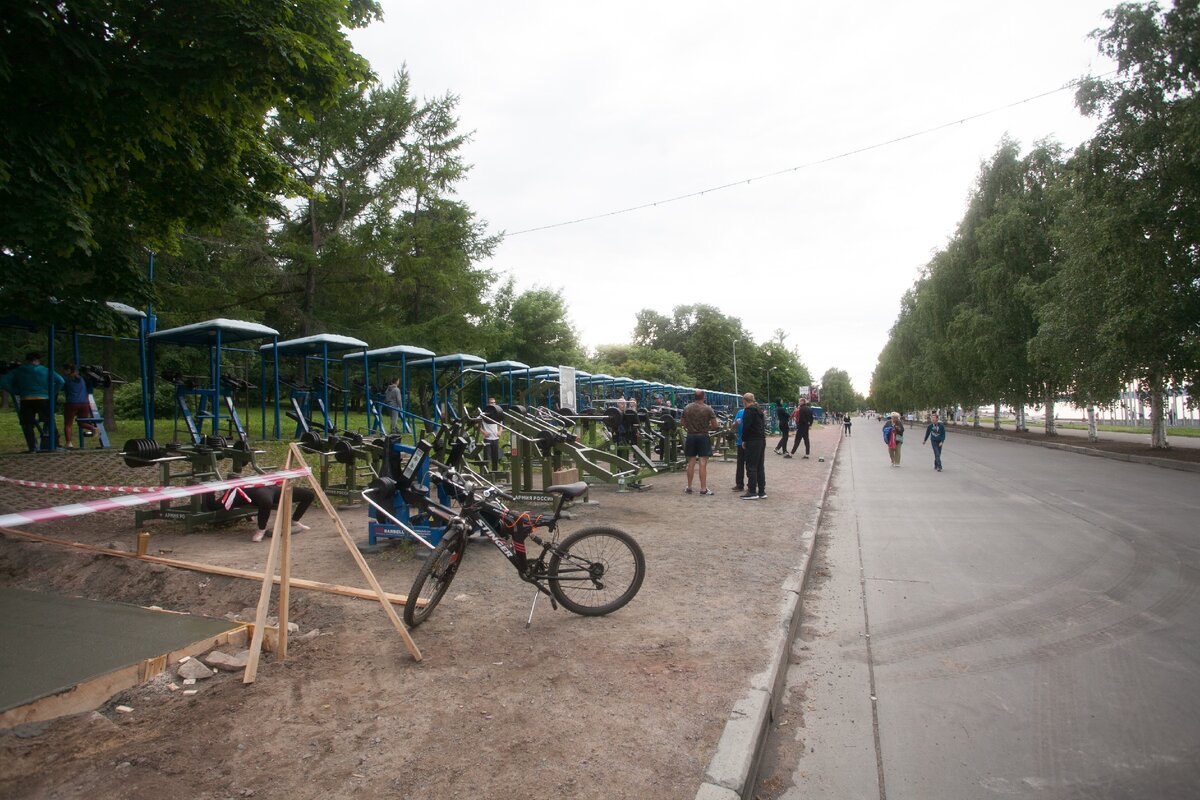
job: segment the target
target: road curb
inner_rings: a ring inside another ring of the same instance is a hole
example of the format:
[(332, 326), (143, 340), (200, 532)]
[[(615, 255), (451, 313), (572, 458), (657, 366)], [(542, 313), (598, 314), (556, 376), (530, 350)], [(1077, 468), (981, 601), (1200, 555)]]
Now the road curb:
[(1022, 437), (1010, 436), (992, 431), (955, 426), (947, 430), (955, 433), (1043, 447), (1080, 454), (1154, 466), (1181, 471), (1195, 472), (1200, 473), (1200, 463), (1189, 462), (1101, 450), (1053, 441), (1042, 441)]
[(800, 533), (799, 559), (796, 568), (782, 583), (778, 618), (769, 635), (769, 658), (765, 669), (752, 677), (746, 694), (734, 704), (714, 754), (704, 774), (704, 779), (694, 800), (750, 800), (756, 778), (768, 727), (778, 707), (785, 685), (792, 644), (801, 620), (801, 597), (810, 569), (818, 531), (821, 523), (834, 469), (844, 436), (840, 436), (830, 458), (831, 464), (819, 497)]

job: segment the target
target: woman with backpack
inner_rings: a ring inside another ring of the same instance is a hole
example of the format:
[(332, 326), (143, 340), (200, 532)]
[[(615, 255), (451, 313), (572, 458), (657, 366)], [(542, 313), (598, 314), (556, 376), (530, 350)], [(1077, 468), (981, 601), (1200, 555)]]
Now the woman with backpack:
[(888, 448), (891, 466), (900, 468), (901, 453), (904, 431), (904, 426), (899, 412), (892, 412), (888, 421), (883, 428), (883, 435), (884, 441)]

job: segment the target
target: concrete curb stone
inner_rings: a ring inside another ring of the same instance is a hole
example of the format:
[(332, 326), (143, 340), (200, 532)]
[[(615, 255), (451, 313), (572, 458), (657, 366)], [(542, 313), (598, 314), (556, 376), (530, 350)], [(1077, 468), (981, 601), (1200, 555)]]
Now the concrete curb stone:
[(801, 596), (810, 568), (817, 532), (820, 526), (834, 468), (843, 437), (839, 437), (837, 445), (828, 460), (832, 462), (820, 493), (820, 499), (803, 525), (800, 537), (801, 545), (797, 567), (783, 582), (778, 621), (770, 633), (769, 659), (765, 669), (751, 678), (751, 684), (745, 696), (735, 703), (696, 796), (696, 800), (749, 800), (754, 786), (768, 727), (782, 696), (793, 642), (801, 620)]

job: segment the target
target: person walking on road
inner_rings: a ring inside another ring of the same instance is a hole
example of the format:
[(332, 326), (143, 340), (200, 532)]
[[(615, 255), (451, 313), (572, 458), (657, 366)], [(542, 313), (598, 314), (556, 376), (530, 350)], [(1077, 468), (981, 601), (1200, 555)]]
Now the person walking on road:
[(942, 471), (941, 453), (946, 434), (945, 425), (939, 421), (939, 417), (937, 413), (930, 414), (931, 421), (927, 426), (923, 443), (930, 442), (933, 451), (934, 459), (934, 469), (939, 472)]
[(847, 412), (844, 416), (843, 420), (844, 430), (844, 434), (849, 437), (851, 434), (852, 421), (851, 414)]
[(904, 426), (899, 412), (892, 412), (883, 429), (883, 437), (888, 449), (892, 467), (900, 467), (901, 455), (901, 450), (903, 442)]
[(777, 420), (781, 436), (780, 440), (774, 449), (775, 453), (783, 455), (787, 455), (790, 427), (790, 414), (782, 397), (776, 407)]
[(707, 462), (712, 453), (712, 446), (709, 432), (716, 429), (719, 423), (715, 413), (711, 407), (705, 403), (705, 394), (703, 390), (696, 389), (694, 396), (694, 400), (685, 407), (680, 418), (686, 434), (684, 450), (687, 461), (687, 484), (686, 493), (693, 493), (692, 485), (697, 461), (699, 462), (700, 495), (715, 495), (707, 486)]
[(753, 393), (746, 393), (743, 397), (744, 406), (742, 418), (742, 441), (741, 448), (744, 453), (746, 468), (746, 492), (740, 498), (744, 500), (766, 499), (765, 486), (765, 458), (766, 416), (757, 405)]
[(796, 425), (796, 430), (791, 452), (785, 454), (786, 459), (793, 457), (802, 439), (805, 447), (805, 453), (803, 458), (808, 459), (810, 454), (809, 430), (813, 422), (813, 413), (809, 407), (806, 398), (801, 397), (792, 417)]

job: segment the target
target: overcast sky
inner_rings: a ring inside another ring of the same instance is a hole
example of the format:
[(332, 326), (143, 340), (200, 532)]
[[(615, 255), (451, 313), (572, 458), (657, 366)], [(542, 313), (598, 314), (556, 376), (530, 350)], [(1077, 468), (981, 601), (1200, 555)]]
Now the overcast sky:
[[(353, 34), (354, 44), (386, 81), (406, 64), (416, 96), (458, 95), (461, 129), (473, 135), (463, 154), (473, 168), (458, 194), (494, 231), (509, 234), (485, 267), (515, 276), (519, 290), (538, 286), (561, 290), (585, 346), (629, 342), (639, 309), (669, 314), (676, 305), (705, 303), (741, 320), (756, 341), (765, 342), (780, 328), (816, 380), (830, 367), (844, 368), (864, 395), (903, 293), (956, 227), (980, 167), (1006, 133), (1026, 148), (1048, 136), (1071, 148), (1089, 137), (1095, 124), (1075, 111), (1072, 90), (1052, 92), (1083, 75), (1111, 71), (1089, 36), (1115, 2), (1086, 0), (814, 3), (810, 2), (493, 2), (383, 0), (386, 21)], [(667, 203), (660, 202), (732, 183), (739, 185)], [(529, 231), (599, 214), (600, 219)]]

